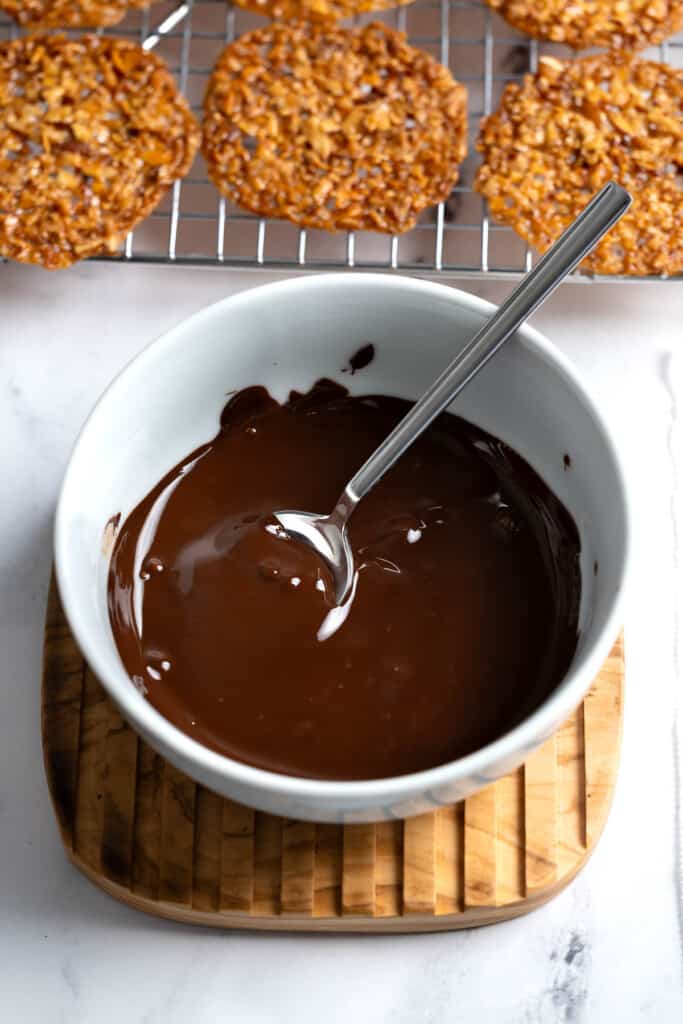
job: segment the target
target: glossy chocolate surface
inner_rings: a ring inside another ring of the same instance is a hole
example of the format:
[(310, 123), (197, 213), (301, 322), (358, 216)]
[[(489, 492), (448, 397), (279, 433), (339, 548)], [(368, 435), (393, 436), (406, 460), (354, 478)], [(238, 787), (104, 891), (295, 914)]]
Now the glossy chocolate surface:
[(351, 397), (339, 384), (323, 381), (279, 406), (261, 386), (234, 394), (223, 411), (219, 435), (177, 465), (130, 514), (118, 533), (110, 569), (109, 600), (114, 637), (126, 669), (154, 706), (181, 729), (209, 747), (249, 764), (290, 775), (339, 780), (387, 777), (432, 767), (472, 752), (507, 732), (543, 701), (564, 675), (576, 646), (580, 589), (578, 532), (571, 516), (527, 463), (501, 442), (449, 413), (441, 416), (356, 510), (349, 530), (359, 577), (351, 613), (335, 635), (321, 642), (316, 635), (333, 601), (331, 584), (313, 552), (267, 532), (273, 509), (296, 508), (325, 513), (331, 510), (345, 482), (409, 408), (409, 402), (386, 396)]

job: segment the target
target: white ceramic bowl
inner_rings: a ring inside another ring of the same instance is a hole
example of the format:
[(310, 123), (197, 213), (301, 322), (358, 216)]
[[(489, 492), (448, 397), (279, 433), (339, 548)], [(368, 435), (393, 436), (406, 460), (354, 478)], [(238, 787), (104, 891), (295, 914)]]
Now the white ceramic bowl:
[[(215, 433), (228, 391), (260, 382), (282, 401), (292, 388), (305, 389), (322, 376), (338, 378), (355, 393), (380, 392), (416, 399), (493, 309), (488, 303), (449, 287), (395, 276), (337, 274), (283, 281), (241, 294), (205, 309), (155, 341), (122, 372), (97, 404), (75, 446), (59, 498), (55, 535), (57, 577), (66, 616), (90, 665), (131, 726), (167, 759), (204, 785), (237, 801), (289, 817), (323, 821), (362, 821), (409, 815), (461, 799), (516, 767), (561, 724), (582, 698), (609, 651), (620, 626), (620, 606), (628, 555), (628, 519), (624, 477), (607, 427), (574, 370), (543, 336), (526, 327), (500, 352), (452, 406), (459, 414), (510, 443), (538, 472), (572, 512), (581, 536), (582, 593), (579, 644), (567, 675), (542, 706), (508, 734), (472, 755), (427, 771), (381, 780), (354, 782), (311, 781), (263, 771), (227, 758), (197, 743), (162, 717), (131, 684), (116, 651), (107, 611), (106, 588), (109, 555), (102, 541), (106, 522), (118, 512), (124, 518), (170, 468)], [(376, 359), (356, 376), (339, 374), (351, 354), (369, 341), (376, 346)], [(571, 456), (571, 468), (565, 469), (564, 454)]]

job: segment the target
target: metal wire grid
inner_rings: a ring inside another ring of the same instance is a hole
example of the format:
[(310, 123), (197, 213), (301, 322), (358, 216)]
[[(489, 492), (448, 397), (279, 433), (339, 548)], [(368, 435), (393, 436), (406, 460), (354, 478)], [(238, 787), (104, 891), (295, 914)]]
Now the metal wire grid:
[[(208, 180), (201, 156), (183, 182), (179, 181), (150, 217), (127, 237), (119, 253), (107, 258), (122, 262), (287, 270), (325, 270), (349, 268), (396, 271), (430, 275), (488, 277), (518, 275), (531, 267), (535, 255), (509, 228), (490, 222), (486, 202), (471, 189), (478, 160), (474, 145), (480, 119), (493, 110), (506, 83), (536, 69), (542, 52), (563, 57), (571, 52), (554, 44), (541, 44), (515, 31), (478, 0), (421, 0), (387, 13), (359, 16), (357, 24), (379, 19), (407, 33), (411, 42), (437, 57), (469, 90), (470, 150), (450, 199), (424, 212), (413, 231), (394, 237), (368, 232), (331, 233), (297, 228), (287, 222), (260, 218), (239, 209), (220, 196)], [(166, 61), (195, 112), (199, 113), (208, 77), (222, 47), (243, 32), (263, 24), (263, 19), (221, 0), (176, 0), (131, 13), (119, 26), (106, 30), (106, 34), (139, 39), (144, 48), (158, 52)], [(683, 68), (683, 35), (647, 54)], [(13, 38), (20, 33), (6, 18), (0, 21), (0, 38)]]

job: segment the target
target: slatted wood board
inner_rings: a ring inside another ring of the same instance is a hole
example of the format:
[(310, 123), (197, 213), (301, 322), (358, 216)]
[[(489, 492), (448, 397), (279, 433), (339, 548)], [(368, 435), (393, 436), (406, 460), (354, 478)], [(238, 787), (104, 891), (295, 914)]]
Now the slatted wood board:
[(584, 702), (559, 731), (518, 770), (465, 801), (409, 820), (347, 826), (319, 825), (281, 819), (225, 800), (188, 779), (141, 741), (123, 721), (82, 658), (67, 626), (54, 583), (47, 610), (42, 701), (43, 745), (47, 778), (64, 846), (74, 864), (105, 891), (136, 908), (175, 920), (233, 928), (397, 932), (460, 928), (491, 923), (525, 913), (557, 894), (576, 875), (597, 842), (607, 815), (616, 778), (622, 718), (623, 642), (620, 637)]

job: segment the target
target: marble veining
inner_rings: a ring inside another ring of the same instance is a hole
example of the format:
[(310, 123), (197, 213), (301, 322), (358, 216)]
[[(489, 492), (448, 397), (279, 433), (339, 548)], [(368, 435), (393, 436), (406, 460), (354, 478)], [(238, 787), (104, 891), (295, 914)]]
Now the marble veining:
[(679, 414), (679, 403), (681, 384), (681, 358), (672, 352), (666, 352), (661, 362), (662, 379), (670, 401), (670, 421), (667, 433), (667, 446), (671, 467), (671, 530), (673, 542), (672, 567), (675, 581), (673, 607), (673, 656), (675, 683), (672, 729), (674, 791), (674, 863), (679, 936), (681, 947), (681, 968), (683, 973), (683, 736), (683, 701), (680, 690), (682, 681), (681, 670), (681, 588), (683, 584), (683, 571), (681, 565), (680, 541), (683, 510), (683, 500), (680, 483), (680, 461), (683, 456), (683, 437)]

